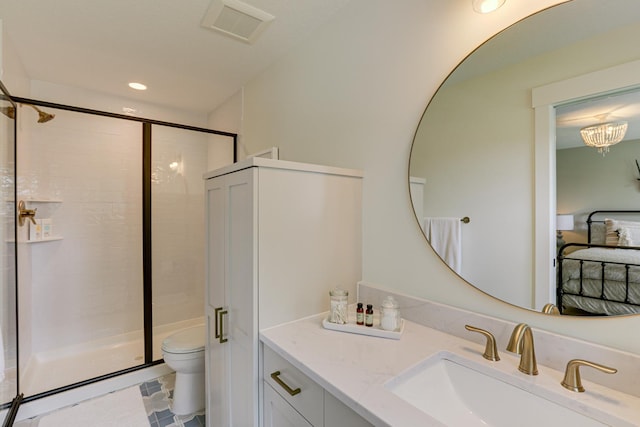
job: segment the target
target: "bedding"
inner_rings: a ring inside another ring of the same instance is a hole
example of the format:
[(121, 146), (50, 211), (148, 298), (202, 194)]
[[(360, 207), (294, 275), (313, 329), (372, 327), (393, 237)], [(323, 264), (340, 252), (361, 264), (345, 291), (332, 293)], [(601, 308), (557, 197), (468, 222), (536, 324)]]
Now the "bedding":
[[(589, 214), (587, 221), (589, 242), (585, 244), (571, 243), (561, 248), (558, 255), (557, 305), (563, 313), (568, 308), (573, 308), (593, 314), (606, 315), (632, 314), (640, 313), (640, 221), (631, 221), (640, 217), (640, 211), (623, 211), (595, 211)], [(621, 216), (623, 220), (609, 217), (612, 213)], [(600, 215), (601, 220), (591, 220), (594, 215)]]
[[(628, 314), (640, 312), (640, 251), (630, 249), (591, 247), (574, 251), (563, 259), (562, 270), (562, 278), (563, 290), (562, 303), (564, 307), (571, 307), (598, 314)], [(603, 286), (603, 262), (607, 264), (604, 270), (604, 289)], [(629, 284), (627, 289), (627, 273)]]

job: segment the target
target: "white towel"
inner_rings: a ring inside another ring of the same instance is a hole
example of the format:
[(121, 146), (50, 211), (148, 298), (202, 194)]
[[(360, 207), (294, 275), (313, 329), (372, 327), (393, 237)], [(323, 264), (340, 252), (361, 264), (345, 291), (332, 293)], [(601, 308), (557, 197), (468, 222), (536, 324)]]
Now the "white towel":
[(460, 218), (442, 217), (425, 217), (425, 228), (427, 237), (432, 247), (445, 262), (457, 273), (461, 274), (461, 260), (462, 256), (461, 245), (461, 223)]

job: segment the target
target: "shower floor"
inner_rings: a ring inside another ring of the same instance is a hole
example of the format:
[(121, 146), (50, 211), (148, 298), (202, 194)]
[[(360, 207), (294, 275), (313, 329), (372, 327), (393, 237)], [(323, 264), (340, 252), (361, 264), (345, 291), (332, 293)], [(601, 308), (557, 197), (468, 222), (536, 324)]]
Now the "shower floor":
[[(26, 397), (110, 373), (140, 365), (144, 362), (144, 350), (142, 332), (128, 334), (99, 341), (87, 343), (35, 354), (31, 356), (21, 377), (20, 388)], [(153, 339), (153, 357), (155, 361), (162, 358), (161, 344), (164, 339), (173, 332), (189, 327), (204, 324), (204, 318), (196, 318), (155, 328)]]

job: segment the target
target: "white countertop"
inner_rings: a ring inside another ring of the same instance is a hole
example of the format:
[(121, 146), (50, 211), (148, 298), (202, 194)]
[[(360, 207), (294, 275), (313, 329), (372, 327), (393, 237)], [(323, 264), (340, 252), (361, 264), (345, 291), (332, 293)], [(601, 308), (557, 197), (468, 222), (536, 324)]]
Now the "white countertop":
[(442, 351), (446, 351), (474, 362), (480, 369), (497, 370), (500, 374), (513, 376), (521, 388), (541, 390), (552, 401), (564, 403), (582, 414), (587, 414), (594, 409), (615, 415), (633, 425), (640, 425), (640, 399), (582, 379), (587, 392), (577, 393), (564, 389), (560, 384), (564, 373), (538, 365), (540, 374), (534, 377), (518, 372), (519, 357), (499, 348), (500, 362), (490, 362), (482, 357), (484, 346), (405, 320), (404, 332), (400, 340), (380, 338), (324, 329), (321, 324), (327, 313), (317, 315), (261, 331), (260, 336), (261, 341), (363, 417), (376, 426), (399, 426), (403, 427), (443, 425), (395, 395), (385, 387), (385, 383), (420, 362)]

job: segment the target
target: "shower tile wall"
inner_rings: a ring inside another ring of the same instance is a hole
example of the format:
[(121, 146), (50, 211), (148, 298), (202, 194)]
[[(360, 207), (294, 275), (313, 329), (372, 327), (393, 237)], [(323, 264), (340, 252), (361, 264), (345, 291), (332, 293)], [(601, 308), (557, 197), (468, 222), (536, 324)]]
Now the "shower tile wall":
[[(62, 236), (61, 240), (20, 245), (19, 259), (21, 359), (27, 359), (30, 354), (82, 344), (111, 336), (140, 331), (142, 327), (142, 254), (141, 127), (139, 123), (56, 110), (56, 119), (46, 124), (35, 124), (25, 119), (19, 121), (20, 133), (18, 152), (18, 199), (57, 199), (59, 203), (32, 203), (29, 207), (38, 209), (37, 218), (52, 218), (54, 235)], [(27, 239), (27, 226), (19, 229), (21, 243)]]

